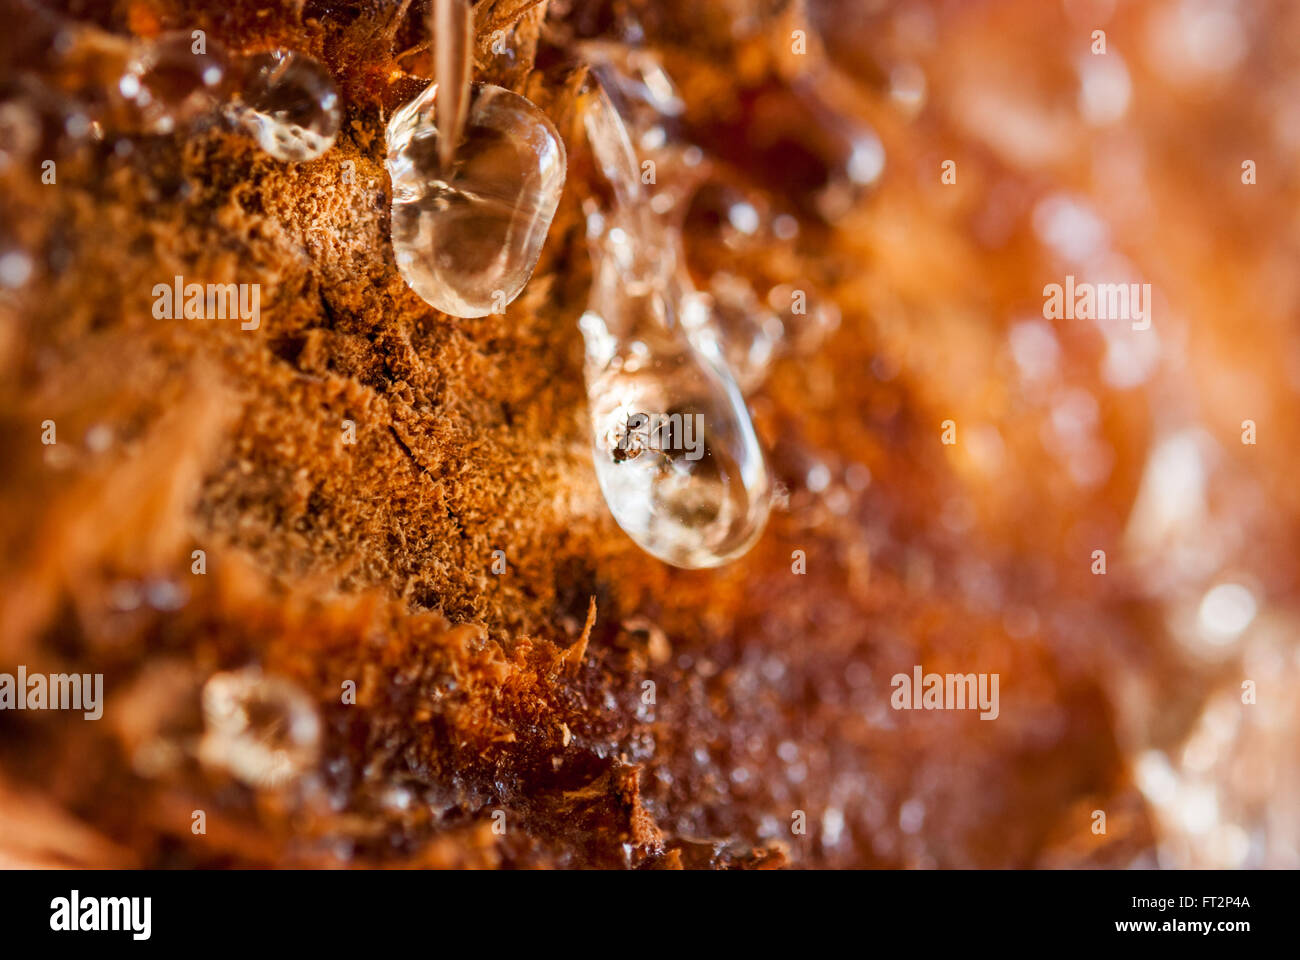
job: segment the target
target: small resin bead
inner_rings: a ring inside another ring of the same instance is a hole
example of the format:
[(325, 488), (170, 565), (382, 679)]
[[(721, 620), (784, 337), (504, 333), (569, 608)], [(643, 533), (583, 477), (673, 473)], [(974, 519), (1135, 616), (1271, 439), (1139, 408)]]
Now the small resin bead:
[(281, 50), (254, 55), (245, 65), (245, 79), (232, 110), (235, 119), (258, 143), (265, 152), (284, 162), (300, 162), (316, 159), (331, 147), (341, 126), (340, 101), (334, 82), (323, 66), (311, 58), (295, 52)]

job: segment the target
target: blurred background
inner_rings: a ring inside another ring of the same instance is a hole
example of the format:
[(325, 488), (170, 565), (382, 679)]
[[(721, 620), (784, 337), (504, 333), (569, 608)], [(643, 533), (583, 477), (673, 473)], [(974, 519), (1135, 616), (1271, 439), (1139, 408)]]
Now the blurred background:
[[(1294, 866), (1297, 861), (1297, 747), (1296, 502), (1291, 435), (1300, 383), (1296, 293), (1297, 12), (1293, 5), (1212, 0), (1066, 0), (1060, 3), (813, 3), (831, 61), (910, 116), (909, 150), (889, 154), (902, 198), (887, 214), (906, 235), (913, 203), (923, 205), (954, 234), (871, 247), (909, 279), (884, 295), (899, 321), (924, 325), (934, 409), (982, 412), (954, 452), (959, 470), (1004, 537), (1024, 528), (1021, 550), (1056, 550), (1086, 576), (1092, 549), (1106, 549), (1106, 589), (1128, 626), (1103, 630), (1058, 621), (1061, 656), (1091, 659), (1115, 714), (1117, 738), (1155, 825), (1154, 861), (1163, 866)], [(1039, 291), (1069, 274), (1096, 282), (1150, 282), (1154, 299), (1151, 330), (1136, 331), (1126, 322), (1044, 320)], [(934, 170), (948, 157), (957, 160), (957, 187), (938, 187)], [(997, 349), (970, 342), (986, 335), (999, 339)], [(1259, 699), (1245, 705), (1247, 680)]]

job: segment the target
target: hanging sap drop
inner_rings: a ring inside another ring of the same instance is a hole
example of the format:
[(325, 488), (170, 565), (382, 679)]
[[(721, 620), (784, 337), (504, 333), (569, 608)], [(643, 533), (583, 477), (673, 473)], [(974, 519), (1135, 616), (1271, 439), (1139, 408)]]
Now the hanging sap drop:
[(771, 487), (766, 465), (745, 404), (709, 323), (687, 324), (687, 315), (710, 307), (692, 288), (682, 264), (678, 231), (650, 213), (641, 193), (636, 158), (625, 124), (601, 86), (596, 85), (584, 121), (593, 153), (613, 192), (613, 209), (602, 213), (590, 204), (588, 222), (594, 274), (588, 309), (579, 322), (586, 344), (585, 374), (592, 427), (593, 459), (601, 491), (616, 521), (643, 550), (664, 561), (685, 568), (717, 567), (745, 553), (762, 533), (770, 509)]
[(589, 242), (594, 264), (588, 309), (579, 322), (586, 344), (585, 374), (592, 427), (593, 461), (601, 490), (614, 518), (641, 548), (661, 560), (685, 568), (717, 567), (744, 554), (763, 532), (771, 505), (771, 481), (752, 422), (718, 339), (709, 299), (696, 292), (683, 265), (680, 232), (644, 202), (636, 154), (625, 122), (599, 79), (591, 88), (584, 121), (591, 150), (612, 191), (612, 205), (603, 211), (594, 199), (587, 204)]
[(617, 248), (630, 242), (626, 232), (616, 227), (598, 259), (590, 306), (579, 322), (587, 344), (586, 373), (593, 438), (593, 458), (600, 487), (614, 518), (641, 548), (663, 561), (688, 569), (719, 566), (745, 553), (763, 531), (770, 507), (770, 483), (763, 455), (739, 389), (723, 364), (688, 337), (679, 313), (690, 295), (669, 276), (640, 283)]
[(528, 99), (493, 85), (474, 85), (461, 141), (456, 147), (450, 169), (442, 169), (434, 111), (436, 84), (394, 113), (387, 129), (387, 166), (392, 182), (392, 240), (397, 266), (407, 284), (432, 307), (456, 317), (473, 318), (497, 312), (518, 296), (532, 275), (561, 196), (566, 176), (566, 154), (562, 140), (550, 120)]

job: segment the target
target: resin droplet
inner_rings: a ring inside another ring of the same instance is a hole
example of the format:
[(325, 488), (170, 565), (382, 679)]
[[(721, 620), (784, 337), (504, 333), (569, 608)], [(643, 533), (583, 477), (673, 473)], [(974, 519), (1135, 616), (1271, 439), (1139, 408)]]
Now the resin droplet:
[(775, 313), (763, 305), (747, 281), (733, 274), (719, 271), (710, 279), (709, 294), (691, 297), (683, 311), (683, 321), (688, 331), (697, 342), (703, 338), (717, 338), (716, 346), (743, 393), (748, 394), (760, 386), (783, 341), (784, 325)]
[(593, 434), (593, 459), (601, 490), (615, 519), (640, 547), (663, 561), (686, 568), (716, 567), (745, 553), (761, 534), (770, 509), (772, 483), (745, 403), (721, 350), (708, 299), (695, 292), (683, 264), (680, 232), (643, 201), (637, 159), (626, 125), (600, 80), (592, 88), (584, 120), (591, 148), (613, 191), (613, 210), (601, 212), (593, 199), (588, 206), (588, 230), (595, 270), (588, 309), (579, 323), (586, 342), (586, 379)]
[(770, 483), (763, 455), (742, 397), (731, 375), (685, 337), (677, 312), (684, 297), (675, 284), (630, 284), (617, 256), (606, 254), (598, 262), (590, 308), (579, 322), (587, 344), (587, 389), (593, 432), (593, 458), (600, 488), (616, 521), (642, 549), (668, 563), (689, 569), (722, 565), (747, 551), (764, 529), (770, 506)]
[(317, 759), (320, 735), (320, 722), (312, 702), (298, 687), (281, 678), (265, 675), (256, 666), (213, 675), (203, 687), (202, 698), (205, 732), (199, 747), (199, 757), (205, 765), (222, 768), (249, 786), (279, 787), (295, 778)]
[(290, 51), (281, 50), (255, 55), (246, 62), (244, 85), (232, 110), (236, 122), (252, 136), (263, 150), (277, 159), (288, 162), (300, 162), (318, 158), (332, 146), (341, 124), (340, 101), (333, 80), (323, 66), (309, 57)]
[(397, 265), (405, 281), (423, 300), (444, 313), (472, 319), (503, 310), (522, 290), (534, 270), (564, 186), (567, 160), (563, 144), (551, 121), (527, 99), (495, 85), (474, 86), (463, 135), (450, 171), (443, 171), (439, 162), (438, 133), (433, 111), (437, 87), (431, 86), (396, 112), (387, 127), (387, 166), (392, 182), (392, 240)]
[(654, 53), (620, 44), (598, 41), (583, 43), (581, 50), (610, 100), (627, 127), (639, 151), (654, 151), (680, 139), (680, 118), (685, 112), (685, 105), (671, 79)]
[[(683, 292), (680, 312), (688, 335), (707, 355), (716, 356), (734, 377), (744, 394), (758, 388), (781, 344), (784, 330), (780, 319), (761, 303), (750, 285), (735, 274), (737, 254), (771, 251), (774, 240), (769, 205), (757, 194), (737, 187), (735, 173), (702, 159), (688, 168), (683, 165), (689, 148), (683, 149), (674, 121), (685, 109), (670, 78), (652, 54), (616, 51), (610, 44), (584, 44), (599, 85), (598, 101), (588, 116), (593, 130), (592, 139), (607, 145), (597, 149), (605, 175), (615, 184), (616, 200), (625, 209), (646, 203), (644, 192), (652, 192), (648, 205), (653, 215), (633, 230), (673, 240), (689, 235), (697, 251), (702, 246), (708, 251), (706, 276), (712, 273), (709, 293), (696, 294), (686, 273), (678, 279)], [(629, 195), (617, 185), (629, 182), (634, 189), (640, 181), (636, 149), (668, 161), (664, 188), (643, 188), (641, 195)], [(664, 148), (678, 147), (675, 156)]]
[(119, 92), (137, 110), (141, 128), (148, 133), (166, 134), (212, 110), (223, 93), (227, 74), (220, 50), (210, 41), (206, 46), (207, 52), (195, 54), (190, 33), (182, 32), (167, 34), (143, 46), (131, 59), (119, 83)]
[[(698, 147), (685, 141), (682, 128), (685, 105), (668, 73), (654, 52), (601, 41), (583, 43), (580, 49), (614, 114), (625, 127), (629, 142), (641, 160), (651, 162), (653, 174), (647, 182), (648, 204), (656, 214), (680, 216), (680, 207), (707, 171), (703, 153)], [(638, 174), (644, 172), (638, 163)]]

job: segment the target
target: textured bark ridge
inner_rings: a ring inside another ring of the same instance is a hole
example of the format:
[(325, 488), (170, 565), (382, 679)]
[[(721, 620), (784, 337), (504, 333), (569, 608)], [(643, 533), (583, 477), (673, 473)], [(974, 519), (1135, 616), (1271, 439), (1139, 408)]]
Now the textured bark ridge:
[[(1127, 864), (1152, 847), (1152, 824), (1120, 753), (1110, 672), (1117, 661), (1166, 679), (1165, 653), (1142, 640), (1154, 614), (1130, 588), (1090, 574), (1086, 559), (1097, 537), (1115, 538), (1136, 492), (1149, 432), (1145, 406), (1098, 380), (1099, 336), (1079, 332), (1062, 374), (1095, 392), (1113, 471), (1084, 495), (1035, 443), (1051, 411), (1017, 404), (1003, 344), (1013, 310), (1038, 308), (1026, 225), (996, 249), (971, 237), (991, 183), (1013, 204), (1031, 179), (936, 110), (913, 125), (888, 106), (880, 77), (858, 76), (844, 103), (878, 128), (890, 166), (878, 188), (833, 226), (816, 218), (772, 131), (792, 120), (762, 94), (790, 83), (788, 8), (761, 3), (631, 5), (683, 93), (685, 134), (741, 182), (800, 220), (797, 242), (736, 257), (731, 270), (805, 284), (839, 303), (843, 321), (823, 342), (780, 358), (750, 408), (785, 496), (760, 543), (742, 560), (710, 573), (674, 571), (641, 553), (610, 520), (591, 471), (578, 319), (591, 281), (581, 202), (601, 190), (574, 108), (583, 73), (572, 43), (616, 21), (600, 4), (485, 0), (477, 6), (477, 77), (526, 93), (557, 122), (571, 159), (566, 191), (532, 282), (505, 314), (467, 321), (436, 314), (401, 282), (390, 251), (385, 119), (432, 76), (420, 4), (137, 0), (90, 6), (64, 0), (58, 14), (121, 38), (200, 28), (233, 53), (283, 46), (320, 59), (339, 84), (345, 123), (334, 147), (316, 162), (280, 164), (215, 117), (174, 135), (88, 142), (58, 154), (58, 184), (42, 185), (39, 165), (2, 171), (5, 241), (34, 252), (33, 278), (2, 307), (0, 665), (105, 674), (105, 716), (0, 713), (0, 824), (0, 856), (18, 864), (701, 867)], [(203, 685), (215, 674), (254, 667), (297, 690), (320, 722), (310, 759), (285, 782), (254, 784), (204, 757)], [(1001, 716), (891, 711), (889, 678), (913, 668), (1002, 675)], [(179, 276), (187, 282), (260, 284), (262, 321), (154, 318), (152, 288)], [(989, 474), (978, 443), (943, 447), (939, 424), (951, 416), (973, 441), (988, 424), (1001, 428), (1000, 472)], [(961, 184), (940, 197), (912, 171), (962, 149)], [(770, 19), (772, 30), (747, 35), (732, 29), (743, 11)], [(1087, 832), (1090, 811), (1109, 811), (1107, 836)], [(714, 269), (689, 233), (692, 270)], [(57, 423), (57, 445), (38, 444), (43, 420)]]

